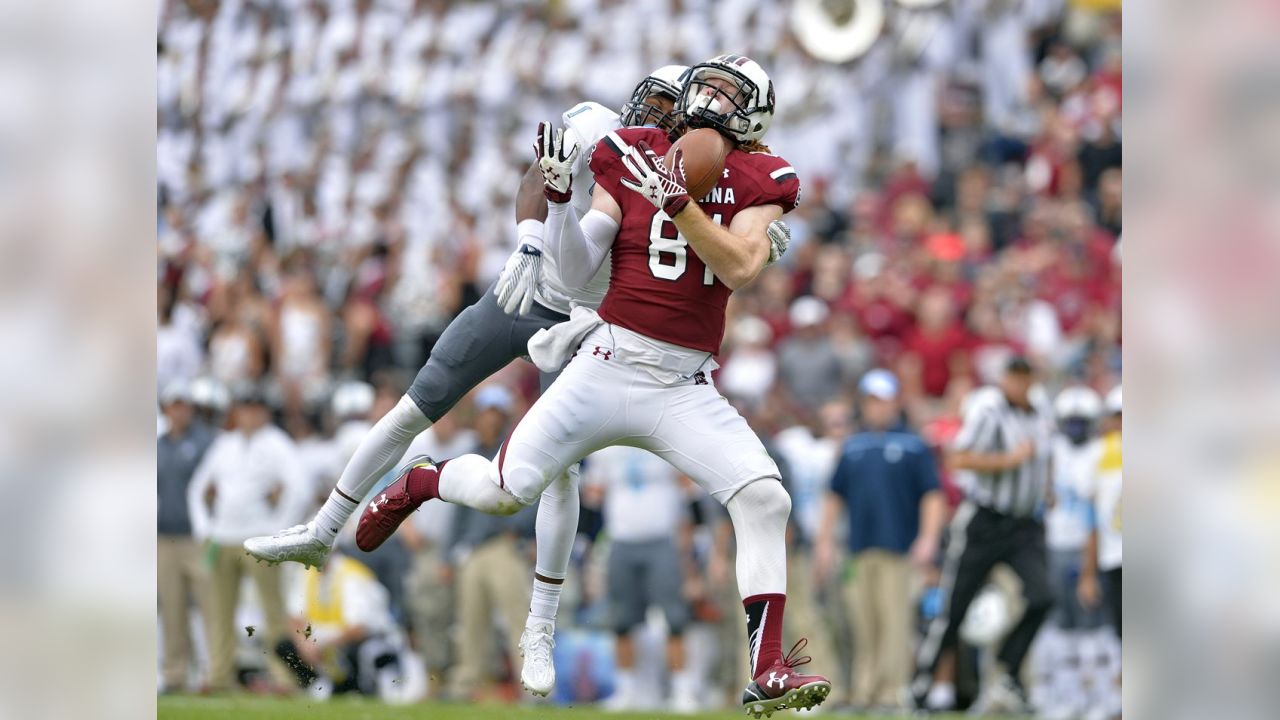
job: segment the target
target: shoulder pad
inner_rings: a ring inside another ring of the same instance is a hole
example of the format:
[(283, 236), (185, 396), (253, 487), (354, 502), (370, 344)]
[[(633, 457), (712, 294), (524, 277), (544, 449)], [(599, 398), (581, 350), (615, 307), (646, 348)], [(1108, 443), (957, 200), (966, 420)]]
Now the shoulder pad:
[(565, 127), (574, 131), (583, 142), (588, 145), (595, 143), (604, 134), (620, 127), (619, 117), (617, 113), (597, 103), (588, 101), (580, 103), (570, 108), (562, 114), (562, 122)]

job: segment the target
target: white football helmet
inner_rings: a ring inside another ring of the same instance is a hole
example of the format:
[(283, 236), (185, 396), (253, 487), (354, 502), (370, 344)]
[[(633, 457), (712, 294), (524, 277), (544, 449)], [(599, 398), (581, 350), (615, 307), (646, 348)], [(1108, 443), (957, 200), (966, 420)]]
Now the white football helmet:
[(1090, 388), (1082, 386), (1067, 387), (1058, 393), (1054, 403), (1055, 415), (1059, 421), (1074, 417), (1085, 418), (1092, 421), (1097, 419), (1102, 414), (1102, 401), (1098, 394)]
[[(773, 85), (767, 73), (758, 63), (744, 56), (730, 54), (720, 56), (691, 67), (675, 109), (689, 128), (712, 127), (742, 143), (760, 140), (768, 130), (773, 115), (775, 98)], [(732, 88), (723, 88), (713, 84), (713, 80), (727, 81)]]
[(691, 68), (681, 65), (667, 65), (654, 70), (636, 86), (629, 100), (620, 111), (622, 125), (628, 127), (651, 125), (670, 130), (676, 125), (675, 111), (664, 113), (657, 108), (647, 104), (644, 100), (654, 96), (664, 97), (676, 102), (682, 94), (684, 79)]
[(992, 645), (1001, 639), (1010, 626), (1012, 620), (1008, 602), (1003, 592), (994, 586), (988, 584), (977, 595), (970, 605), (960, 625), (959, 634), (966, 642), (979, 647)]

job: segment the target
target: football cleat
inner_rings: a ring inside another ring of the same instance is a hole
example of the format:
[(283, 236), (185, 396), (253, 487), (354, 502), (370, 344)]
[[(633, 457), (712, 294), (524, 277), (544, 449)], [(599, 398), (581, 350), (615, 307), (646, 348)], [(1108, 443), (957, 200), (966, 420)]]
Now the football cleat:
[(321, 540), (315, 537), (310, 523), (291, 527), (273, 535), (248, 538), (242, 545), (249, 555), (255, 558), (260, 562), (265, 561), (272, 565), (286, 561), (297, 562), (306, 567), (322, 568), (327, 561), (331, 548)]
[(742, 696), (742, 703), (747, 715), (757, 718), (772, 716), (775, 711), (786, 709), (806, 710), (820, 705), (831, 692), (830, 682), (824, 676), (799, 673), (793, 668), (810, 662), (812, 657), (796, 655), (807, 643), (807, 639), (802, 638), (793, 647), (784, 659), (779, 660), (761, 672), (749, 683)]
[(520, 639), (519, 646), (521, 656), (524, 660), (521, 672), (521, 685), (532, 694), (546, 697), (555, 686), (555, 671), (552, 654), (555, 643), (552, 624), (548, 623), (539, 623), (532, 626), (526, 626)]
[(395, 481), (378, 493), (369, 503), (359, 518), (356, 531), (356, 543), (358, 548), (365, 552), (371, 552), (376, 549), (395, 533), (400, 524), (422, 504), (410, 498), (408, 487), (409, 474), (415, 469), (436, 467), (434, 461), (430, 456), (422, 455), (413, 458), (399, 471)]

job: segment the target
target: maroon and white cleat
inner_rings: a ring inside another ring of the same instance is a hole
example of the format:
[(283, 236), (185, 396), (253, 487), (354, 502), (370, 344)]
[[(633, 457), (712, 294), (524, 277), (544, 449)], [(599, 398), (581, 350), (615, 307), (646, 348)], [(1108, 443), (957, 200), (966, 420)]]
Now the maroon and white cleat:
[(372, 552), (392, 536), (403, 521), (409, 517), (425, 500), (414, 500), (409, 494), (409, 476), (414, 470), (428, 469), (434, 472), (436, 465), (433, 459), (426, 455), (413, 457), (400, 471), (395, 481), (378, 493), (368, 504), (359, 519), (356, 530), (356, 546), (364, 552)]
[(743, 691), (742, 704), (747, 714), (755, 718), (769, 717), (776, 711), (786, 709), (804, 710), (815, 707), (823, 702), (831, 692), (830, 682), (824, 676), (799, 673), (793, 668), (810, 662), (812, 657), (796, 655), (808, 642), (802, 638), (793, 647), (784, 659), (779, 660), (756, 676)]

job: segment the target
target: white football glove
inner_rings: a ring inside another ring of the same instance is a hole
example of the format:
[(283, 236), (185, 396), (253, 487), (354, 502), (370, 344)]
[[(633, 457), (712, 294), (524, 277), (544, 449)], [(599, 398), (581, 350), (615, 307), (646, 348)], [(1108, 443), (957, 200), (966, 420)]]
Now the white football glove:
[[(535, 155), (544, 180), (544, 194), (550, 202), (563, 203), (570, 201), (572, 193), (571, 186), (573, 165), (581, 149), (580, 143), (570, 136), (561, 128), (553, 128), (549, 123), (541, 122), (538, 127), (538, 132), (534, 145)], [(572, 142), (572, 149), (565, 148), (566, 142)]]
[(535, 292), (539, 284), (543, 259), (541, 251), (529, 243), (523, 243), (518, 250), (510, 256), (499, 277), (495, 290), (497, 300), (504, 312), (510, 315), (520, 316), (529, 312), (534, 299)]
[(621, 160), (631, 177), (621, 179), (622, 184), (641, 195), (673, 219), (690, 201), (684, 178), (683, 149), (676, 149), (672, 169), (668, 169), (661, 158), (643, 140), (630, 147)]
[(782, 220), (778, 219), (771, 222), (767, 229), (767, 233), (770, 243), (770, 252), (765, 267), (772, 265), (785, 253), (789, 246), (790, 240), (790, 231), (788, 226)]

